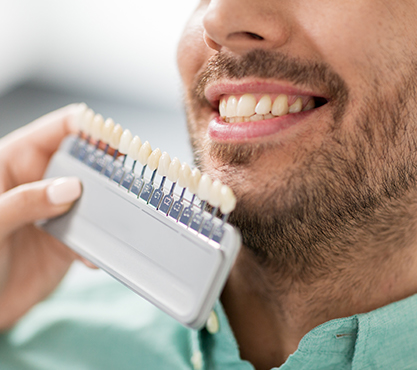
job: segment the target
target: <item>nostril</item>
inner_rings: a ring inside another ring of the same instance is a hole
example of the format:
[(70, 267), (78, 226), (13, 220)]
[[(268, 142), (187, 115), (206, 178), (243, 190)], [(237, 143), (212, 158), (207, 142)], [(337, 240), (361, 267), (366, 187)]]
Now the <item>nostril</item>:
[(263, 37), (251, 32), (245, 32), (245, 34), (249, 36), (251, 38), (257, 40), (264, 40), (264, 38)]

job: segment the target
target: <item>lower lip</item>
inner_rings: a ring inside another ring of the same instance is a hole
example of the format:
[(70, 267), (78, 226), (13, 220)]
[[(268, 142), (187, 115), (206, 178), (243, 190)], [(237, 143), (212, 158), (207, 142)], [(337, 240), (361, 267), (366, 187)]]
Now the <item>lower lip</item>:
[(266, 120), (251, 122), (227, 123), (223, 121), (217, 113), (210, 122), (208, 128), (208, 133), (211, 139), (215, 141), (226, 142), (240, 142), (272, 135), (291, 128), (310, 115), (318, 109), (314, 109), (308, 111), (291, 114)]

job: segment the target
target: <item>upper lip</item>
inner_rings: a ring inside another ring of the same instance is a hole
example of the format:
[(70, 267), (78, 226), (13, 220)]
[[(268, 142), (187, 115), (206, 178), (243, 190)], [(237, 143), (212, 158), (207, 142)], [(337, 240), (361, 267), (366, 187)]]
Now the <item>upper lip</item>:
[(320, 97), (329, 100), (323, 93), (309, 90), (301, 89), (284, 82), (278, 83), (264, 81), (254, 80), (241, 81), (241, 80), (235, 82), (230, 80), (222, 80), (211, 84), (206, 87), (204, 93), (206, 98), (213, 108), (218, 109), (218, 105), (221, 95), (236, 95), (248, 93), (271, 93), (291, 95)]

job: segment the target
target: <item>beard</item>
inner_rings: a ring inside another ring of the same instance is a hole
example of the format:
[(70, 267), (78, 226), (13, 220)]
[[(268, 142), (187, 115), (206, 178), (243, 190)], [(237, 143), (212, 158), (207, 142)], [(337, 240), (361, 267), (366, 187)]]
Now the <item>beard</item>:
[[(304, 281), (328, 274), (330, 268), (345, 266), (364, 255), (389, 255), (388, 250), (397, 250), (410, 244), (415, 217), (409, 209), (417, 178), (417, 150), (415, 120), (415, 107), (411, 107), (415, 98), (416, 67), (412, 64), (406, 74), (394, 76), (397, 82), (384, 92), (381, 88), (385, 84), (379, 80), (377, 71), (365, 81), (367, 87), (360, 99), (361, 104), (354, 103), (346, 84), (328, 65), (290, 58), (280, 53), (256, 50), (238, 58), (221, 52), (212, 57), (187, 94), (187, 113), (191, 140), (197, 165), (205, 172), (217, 174), (223, 182), (232, 187), (238, 199), (237, 207), (228, 220), (241, 230), (243, 245), (252, 252), (259, 262), (280, 274)], [(279, 142), (231, 144), (211, 142), (205, 134), (209, 106), (203, 94), (206, 85), (221, 78), (237, 80), (244, 77), (270, 78), (286, 81), (326, 93), (332, 120), (326, 126), (325, 134), (317, 147), (308, 151), (301, 147), (288, 168), (276, 170), (273, 165), (264, 169), (262, 179), (251, 175), (253, 168), (260, 168), (264, 158), (270, 158), (284, 147)], [(355, 105), (354, 115), (346, 113)]]

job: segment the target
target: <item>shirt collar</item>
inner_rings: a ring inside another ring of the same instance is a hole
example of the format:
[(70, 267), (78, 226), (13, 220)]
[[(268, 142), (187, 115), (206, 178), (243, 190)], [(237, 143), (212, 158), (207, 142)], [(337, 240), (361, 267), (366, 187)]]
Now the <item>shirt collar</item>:
[[(367, 313), (329, 321), (315, 328), (303, 337), (296, 352), (290, 356), (287, 360), (279, 369), (285, 370), (296, 369), (361, 369), (368, 368), (387, 369), (394, 368), (401, 369), (417, 367), (417, 294)], [(204, 329), (194, 334), (193, 346), (198, 348), (202, 352), (205, 368), (234, 369), (250, 370), (254, 369), (250, 363), (240, 359), (238, 345), (235, 339), (222, 306), (218, 301), (214, 309), (219, 321), (219, 331), (213, 335)]]

